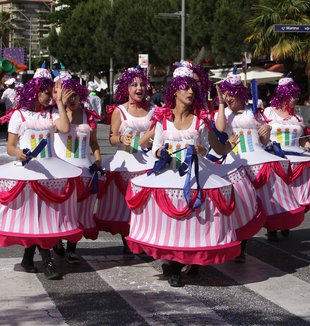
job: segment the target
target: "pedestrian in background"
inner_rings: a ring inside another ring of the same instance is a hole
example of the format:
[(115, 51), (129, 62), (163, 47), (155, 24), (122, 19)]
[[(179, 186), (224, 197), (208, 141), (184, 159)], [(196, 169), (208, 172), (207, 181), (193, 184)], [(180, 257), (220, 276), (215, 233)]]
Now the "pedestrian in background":
[(1, 97), (0, 103), (5, 103), (6, 112), (7, 111), (16, 106), (17, 101), (16, 98), (16, 92), (15, 88), (16, 80), (15, 78), (10, 78), (4, 82), (4, 84), (6, 88), (3, 93)]

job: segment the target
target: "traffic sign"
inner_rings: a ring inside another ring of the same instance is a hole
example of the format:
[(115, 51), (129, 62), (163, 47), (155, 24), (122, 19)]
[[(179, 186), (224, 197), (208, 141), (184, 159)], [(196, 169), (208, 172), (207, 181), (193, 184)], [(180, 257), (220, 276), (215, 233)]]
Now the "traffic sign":
[(310, 25), (284, 25), (276, 24), (274, 27), (274, 31), (277, 32), (310, 32)]

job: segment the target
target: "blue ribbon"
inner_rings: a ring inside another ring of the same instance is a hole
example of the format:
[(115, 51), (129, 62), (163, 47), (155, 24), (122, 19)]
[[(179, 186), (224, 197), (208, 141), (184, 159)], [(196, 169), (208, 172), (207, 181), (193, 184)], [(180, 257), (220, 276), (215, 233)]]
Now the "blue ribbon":
[(170, 144), (166, 143), (164, 148), (161, 150), (160, 155), (160, 159), (156, 161), (152, 169), (152, 170), (147, 173), (148, 176), (152, 174), (153, 173), (157, 173), (165, 168), (166, 168), (166, 166), (170, 164), (171, 160), (171, 156), (168, 151), (168, 147), (169, 145)]
[(252, 80), (251, 81), (251, 86), (252, 104), (252, 110), (254, 117), (256, 116), (258, 109), (258, 84), (256, 80), (254, 79)]
[[(227, 133), (218, 131), (216, 127), (214, 122), (210, 122), (211, 127), (221, 144), (225, 145), (228, 139), (228, 137)], [(227, 155), (222, 155), (224, 156), (217, 157), (209, 153), (211, 148), (210, 146), (210, 148), (206, 157), (207, 157), (207, 159), (213, 162), (221, 162), (221, 163), (226, 159)]]
[(38, 155), (44, 148), (47, 144), (47, 140), (46, 139), (42, 139), (35, 149), (33, 151), (29, 151), (31, 150), (27, 148), (23, 149), (23, 153), (27, 156), (26, 160), (22, 161), (22, 166), (26, 165), (31, 159), (38, 156)]
[[(187, 151), (186, 156), (184, 161), (181, 165), (179, 169), (179, 173), (181, 177), (187, 173), (186, 179), (183, 191), (184, 191), (184, 196), (188, 205), (188, 207), (192, 210), (193, 210), (201, 206), (202, 202), (202, 191), (199, 182), (199, 169), (198, 158), (197, 154), (194, 153), (194, 145), (190, 145), (187, 147)], [(193, 206), (190, 203), (190, 191), (191, 175), (192, 165), (194, 162), (194, 168), (196, 181), (197, 185), (198, 195)]]
[(92, 177), (92, 188), (90, 191), (90, 193), (94, 194), (98, 193), (99, 189), (99, 178), (98, 174), (100, 173), (102, 177), (103, 176), (105, 172), (94, 163), (89, 167), (89, 172), (91, 173)]
[(265, 147), (265, 150), (270, 153), (271, 153), (283, 158), (286, 158), (286, 155), (303, 156), (303, 154), (306, 152), (301, 153), (292, 151), (287, 151), (282, 149), (280, 144), (278, 142), (274, 141), (273, 141), (271, 145)]

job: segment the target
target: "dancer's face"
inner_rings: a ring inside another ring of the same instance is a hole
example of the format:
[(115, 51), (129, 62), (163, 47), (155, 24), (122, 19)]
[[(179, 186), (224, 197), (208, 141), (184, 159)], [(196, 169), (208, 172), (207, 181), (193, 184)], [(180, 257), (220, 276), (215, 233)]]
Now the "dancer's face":
[(296, 97), (291, 97), (291, 98), (288, 103), (289, 107), (293, 109), (297, 104), (298, 102), (298, 100), (300, 98)]
[(243, 108), (243, 104), (241, 100), (237, 97), (235, 96), (231, 96), (228, 91), (223, 94), (224, 99), (226, 103), (232, 111), (238, 111)]
[(175, 94), (176, 99), (176, 103), (178, 103), (178, 102), (184, 105), (189, 106), (193, 103), (194, 97), (194, 93), (193, 86), (184, 84), (185, 85), (180, 85), (179, 89)]
[(68, 99), (66, 104), (69, 108), (73, 110), (80, 107), (80, 98), (78, 94), (77, 93), (73, 93)]
[(146, 90), (146, 86), (144, 82), (143, 82), (141, 78), (135, 77), (131, 83), (128, 86), (129, 99), (132, 100), (134, 100), (140, 102), (144, 99)]
[(45, 107), (49, 105), (52, 95), (52, 87), (49, 88), (43, 91), (38, 93), (38, 101), (40, 104), (41, 105), (45, 106)]

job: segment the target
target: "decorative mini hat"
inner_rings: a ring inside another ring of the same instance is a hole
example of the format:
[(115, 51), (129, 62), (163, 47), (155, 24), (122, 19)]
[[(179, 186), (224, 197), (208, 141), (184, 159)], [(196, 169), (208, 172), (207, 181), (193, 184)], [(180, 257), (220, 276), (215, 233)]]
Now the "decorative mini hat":
[(292, 98), (297, 98), (300, 96), (301, 90), (297, 84), (295, 83), (291, 77), (286, 76), (286, 77), (280, 79), (278, 83), (278, 87), (275, 90), (270, 102), (271, 107), (280, 107), (284, 104), (289, 102)]
[(179, 67), (175, 69), (173, 73), (173, 78), (180, 77), (189, 77), (193, 78), (193, 70), (187, 67)]
[(47, 69), (43, 68), (38, 68), (35, 72), (33, 78), (46, 78), (52, 80), (52, 77), (50, 73)]
[(66, 72), (59, 72), (61, 73), (54, 78), (54, 82), (58, 81), (59, 80), (63, 81), (66, 80), (72, 79), (72, 77), (70, 73)]
[(230, 96), (239, 98), (244, 103), (248, 100), (247, 89), (242, 83), (241, 75), (237, 73), (237, 67), (235, 66), (233, 70), (233, 72), (228, 73), (228, 74), (225, 80), (219, 84), (219, 86), (222, 92), (228, 92)]

